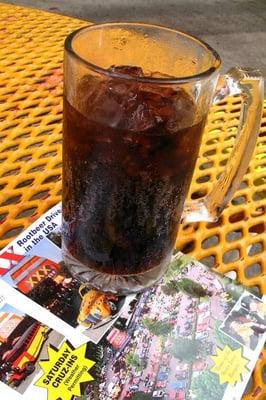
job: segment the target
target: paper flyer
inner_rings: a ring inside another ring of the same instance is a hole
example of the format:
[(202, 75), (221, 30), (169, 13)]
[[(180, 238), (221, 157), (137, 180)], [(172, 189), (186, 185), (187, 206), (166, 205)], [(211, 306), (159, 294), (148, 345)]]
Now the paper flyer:
[(61, 205), (59, 204), (45, 214), (0, 253), (0, 391), (4, 399), (77, 400), (165, 399), (170, 400), (240, 400), (266, 339), (266, 305), (264, 299), (256, 296), (230, 279), (214, 273), (197, 261), (179, 253), (174, 256), (165, 275), (158, 284), (140, 294), (123, 297), (107, 294), (88, 288), (71, 276), (61, 258)]

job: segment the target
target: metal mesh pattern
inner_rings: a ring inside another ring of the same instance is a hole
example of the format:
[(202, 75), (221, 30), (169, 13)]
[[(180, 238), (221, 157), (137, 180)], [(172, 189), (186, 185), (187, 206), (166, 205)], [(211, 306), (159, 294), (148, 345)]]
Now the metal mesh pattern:
[(60, 200), (61, 188), (61, 165), (62, 71), (63, 41), (66, 35), (86, 23), (81, 21), (49, 13), (45, 13), (29, 9), (0, 4), (0, 157), (0, 246), (2, 247), (27, 226), (42, 213)]
[[(256, 286), (262, 293), (266, 293), (266, 238), (265, 234), (266, 194), (266, 102), (265, 105), (261, 128), (255, 152), (239, 189), (217, 223), (200, 223), (187, 225), (180, 228), (177, 245), (179, 249), (187, 253), (191, 253), (199, 260), (223, 273), (234, 270), (237, 275), (238, 280), (248, 286)], [(190, 191), (190, 197), (193, 199), (202, 197), (210, 191), (217, 177), (222, 171), (228, 159), (235, 139), (239, 118), (241, 103), (239, 98), (232, 97), (212, 108), (204, 134), (204, 139)]]
[[(62, 70), (63, 40), (68, 33), (88, 23), (67, 17), (15, 6), (0, 4), (0, 247), (5, 246), (12, 239), (61, 198), (61, 162)], [(238, 279), (244, 284), (257, 287), (262, 293), (266, 293), (266, 240), (265, 235), (266, 185), (266, 102), (260, 135), (255, 153), (240, 188), (218, 222), (214, 224), (199, 223), (181, 226), (177, 243), (178, 248), (222, 272), (235, 271)], [(212, 108), (208, 120), (199, 157), (189, 196), (194, 199), (206, 195), (225, 165), (233, 145), (237, 128), (240, 108), (240, 98), (231, 98)], [(247, 400), (265, 400), (266, 392), (266, 385), (263, 381), (262, 370), (266, 365), (266, 352), (264, 352), (254, 372), (254, 384), (250, 393), (243, 398)]]

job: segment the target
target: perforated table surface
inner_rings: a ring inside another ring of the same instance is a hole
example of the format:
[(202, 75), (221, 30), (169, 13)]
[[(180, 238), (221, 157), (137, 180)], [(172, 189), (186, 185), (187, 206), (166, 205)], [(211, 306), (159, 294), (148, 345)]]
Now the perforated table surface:
[[(0, 3), (0, 247), (4, 246), (42, 214), (61, 199), (62, 79), (63, 40), (69, 32), (89, 23), (80, 20), (41, 11)], [(239, 189), (217, 223), (199, 223), (181, 226), (177, 242), (177, 248), (191, 255), (220, 272), (234, 271), (236, 278), (245, 285), (255, 287), (262, 293), (266, 294), (266, 239), (265, 235), (266, 195), (266, 102), (257, 146), (248, 170)], [(240, 107), (240, 98), (230, 98), (211, 109), (190, 192), (190, 198), (198, 198), (206, 195), (227, 161), (234, 141), (238, 123)], [(253, 388), (243, 399), (266, 400), (266, 385), (263, 381), (262, 371), (266, 366), (266, 351), (263, 352), (253, 375)]]

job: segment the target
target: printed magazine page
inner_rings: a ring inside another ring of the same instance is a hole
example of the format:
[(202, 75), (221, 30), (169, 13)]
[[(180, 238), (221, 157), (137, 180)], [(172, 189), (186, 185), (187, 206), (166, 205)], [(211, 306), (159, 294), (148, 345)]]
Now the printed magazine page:
[(70, 275), (61, 258), (61, 205), (59, 204), (46, 213), (0, 253), (0, 391), (4, 399), (14, 399), (67, 400), (87, 399), (96, 400), (150, 399), (181, 400), (237, 400), (241, 398), (266, 338), (266, 305), (264, 299), (256, 296), (230, 279), (216, 274), (203, 265), (187, 256), (177, 253), (173, 258), (166, 273), (159, 284), (140, 294), (122, 297), (102, 293), (82, 285)]
[[(36, 303), (35, 308), (37, 314), (44, 322), (48, 319), (54, 322), (54, 326), (74, 343), (79, 339), (79, 343), (85, 342), (89, 339), (97, 343), (118, 316), (124, 306), (130, 301), (130, 297), (124, 297), (110, 296), (100, 311), (101, 315), (97, 316), (97, 307), (104, 297), (99, 297), (92, 310), (89, 318), (84, 319), (84, 310), (91, 298), (86, 294), (85, 289), (76, 279), (72, 278), (68, 271), (62, 262), (60, 245), (61, 241), (60, 231), (61, 227), (61, 203), (51, 209), (21, 234), (8, 246), (0, 252), (0, 276), (3, 282), (14, 288), (19, 292)], [(95, 325), (95, 319), (100, 322), (90, 330), (91, 325)], [(19, 295), (15, 293), (18, 302), (21, 301)], [(94, 294), (92, 291), (89, 295), (93, 298)]]
[(28, 315), (25, 311), (10, 305), (11, 298), (7, 291), (6, 296), (0, 294), (0, 389), (1, 399), (16, 400), (22, 399), (28, 400), (39, 399), (37, 400), (57, 399), (61, 398), (69, 400), (76, 394), (80, 397), (82, 393), (80, 386), (83, 381), (88, 383), (93, 379), (90, 373), (95, 363), (87, 358), (87, 344), (75, 348), (60, 334), (49, 326), (44, 324)]

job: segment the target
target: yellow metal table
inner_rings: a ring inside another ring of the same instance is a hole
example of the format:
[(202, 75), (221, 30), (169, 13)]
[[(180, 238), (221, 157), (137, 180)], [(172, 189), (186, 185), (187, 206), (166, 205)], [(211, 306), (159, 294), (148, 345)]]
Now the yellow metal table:
[[(67, 34), (88, 23), (76, 19), (12, 5), (0, 4), (0, 247), (4, 246), (43, 213), (61, 199), (62, 71), (63, 41)], [(266, 294), (266, 238), (265, 234), (266, 196), (266, 102), (263, 119), (255, 153), (240, 188), (218, 222), (210, 224), (200, 223), (181, 226), (176, 247), (222, 272), (234, 271), (237, 279), (248, 286), (256, 287), (262, 293)], [(203, 197), (210, 189), (216, 177), (222, 170), (227, 160), (233, 144), (237, 128), (241, 101), (237, 98), (230, 98), (211, 109), (190, 193), (191, 198)], [(263, 352), (253, 375), (253, 386), (249, 394), (243, 396), (245, 400), (266, 400), (266, 384), (263, 380), (262, 372), (266, 365), (266, 351)]]

